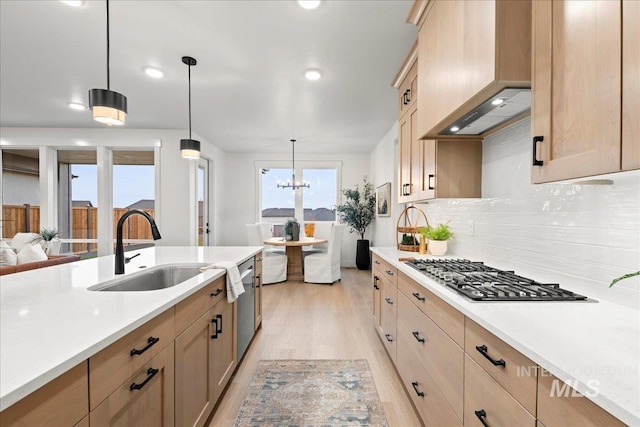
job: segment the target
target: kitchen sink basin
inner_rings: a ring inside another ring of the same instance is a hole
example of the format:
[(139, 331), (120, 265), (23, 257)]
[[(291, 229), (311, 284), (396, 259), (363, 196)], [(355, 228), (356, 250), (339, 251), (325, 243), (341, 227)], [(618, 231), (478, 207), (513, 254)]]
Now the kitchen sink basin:
[(149, 291), (163, 289), (171, 287), (183, 282), (202, 273), (199, 269), (208, 264), (191, 264), (187, 265), (171, 265), (154, 267), (147, 270), (122, 279), (117, 279), (87, 288), (92, 291), (116, 291), (121, 292), (134, 291)]

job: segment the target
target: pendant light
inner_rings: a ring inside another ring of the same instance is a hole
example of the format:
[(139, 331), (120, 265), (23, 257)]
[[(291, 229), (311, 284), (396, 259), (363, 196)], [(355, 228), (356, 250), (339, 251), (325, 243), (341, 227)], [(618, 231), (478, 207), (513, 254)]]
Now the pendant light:
[(89, 90), (89, 106), (91, 109), (95, 120), (101, 123), (120, 126), (125, 124), (127, 112), (127, 97), (115, 91), (110, 91), (110, 48), (109, 25), (109, 0), (106, 0), (107, 32), (107, 89), (93, 89)]
[(310, 188), (310, 184), (305, 182), (301, 183), (296, 182), (295, 173), (295, 144), (296, 140), (292, 138), (292, 177), (291, 181), (287, 181), (286, 183), (278, 183), (277, 186), (279, 188), (291, 188), (294, 190), (300, 188)]
[(200, 141), (195, 140), (191, 138), (191, 83), (190, 72), (191, 66), (195, 66), (197, 63), (196, 59), (188, 56), (182, 57), (182, 62), (188, 66), (189, 98), (189, 139), (180, 139), (180, 147), (183, 158), (190, 159), (199, 159), (200, 155)]

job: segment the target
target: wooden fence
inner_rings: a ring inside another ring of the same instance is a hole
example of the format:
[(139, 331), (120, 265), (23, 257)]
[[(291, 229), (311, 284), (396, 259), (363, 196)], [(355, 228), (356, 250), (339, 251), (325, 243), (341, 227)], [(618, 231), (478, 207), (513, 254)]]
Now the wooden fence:
[[(18, 232), (39, 232), (40, 216), (39, 206), (25, 205), (3, 205), (2, 238), (10, 239)], [(72, 207), (72, 236), (61, 235), (62, 239), (97, 239), (97, 207)], [(134, 215), (127, 220), (123, 228), (123, 239), (152, 239), (151, 229), (146, 219), (139, 215)], [(73, 253), (93, 252), (97, 250), (97, 245), (93, 243), (73, 243), (72, 248)], [(129, 210), (125, 208), (113, 208), (113, 238), (116, 239), (116, 228), (118, 221), (123, 214)], [(153, 217), (155, 217), (155, 209), (143, 209)]]

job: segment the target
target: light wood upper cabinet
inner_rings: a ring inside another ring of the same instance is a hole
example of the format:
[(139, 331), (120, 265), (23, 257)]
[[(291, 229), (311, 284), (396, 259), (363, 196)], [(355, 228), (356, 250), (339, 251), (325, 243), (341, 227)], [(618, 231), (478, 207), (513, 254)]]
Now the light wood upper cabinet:
[(585, 1), (558, 1), (541, 0), (533, 2), (533, 85), (532, 130), (534, 140), (544, 138), (540, 141), (533, 142), (532, 181), (538, 183), (588, 176), (619, 171), (621, 166), (621, 2), (613, 0)]
[(417, 102), (420, 113), (417, 130), (419, 138), (434, 138), (451, 123), (505, 87), (529, 87), (531, 79), (531, 1), (490, 0), (476, 1), (452, 0), (432, 0), (426, 8), (426, 16), (419, 31), (418, 42), (418, 84), (420, 91)]
[(421, 141), (417, 139), (416, 132), (418, 117), (418, 113), (415, 103), (401, 118), (399, 122), (399, 167), (398, 171), (399, 181), (399, 189), (398, 202), (403, 203), (419, 200), (420, 194), (419, 187), (420, 189), (419, 179), (421, 171), (420, 155), (421, 145)]
[(622, 132), (622, 170), (640, 169), (640, 42), (640, 2), (636, 0), (623, 0), (622, 5)]

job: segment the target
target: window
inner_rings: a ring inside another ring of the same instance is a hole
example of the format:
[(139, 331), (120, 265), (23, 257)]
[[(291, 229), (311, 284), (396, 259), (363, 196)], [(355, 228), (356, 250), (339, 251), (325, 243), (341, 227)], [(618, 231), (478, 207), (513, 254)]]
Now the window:
[(282, 237), (282, 225), (287, 219), (295, 217), (295, 193), (290, 189), (286, 189), (278, 188), (277, 185), (291, 180), (291, 169), (273, 168), (267, 169), (261, 168), (261, 202), (262, 207), (260, 217), (260, 222), (267, 222), (275, 224), (273, 228), (274, 237)]
[(40, 228), (40, 198), (39, 175), (39, 151), (35, 149), (2, 149), (2, 238), (10, 239), (18, 232), (38, 232)]
[(305, 222), (328, 221), (335, 221), (336, 217), (335, 206), (337, 203), (337, 169), (312, 169), (308, 168), (303, 170), (303, 177), (305, 181), (310, 183), (310, 188), (303, 188), (303, 217)]

